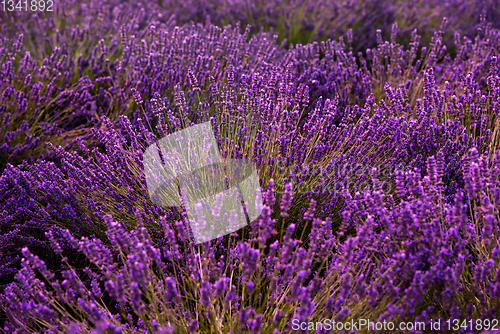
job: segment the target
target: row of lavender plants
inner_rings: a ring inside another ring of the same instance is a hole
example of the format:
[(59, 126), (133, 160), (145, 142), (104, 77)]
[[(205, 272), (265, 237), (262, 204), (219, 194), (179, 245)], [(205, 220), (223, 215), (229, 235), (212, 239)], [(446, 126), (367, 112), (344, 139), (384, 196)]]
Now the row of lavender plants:
[[(104, 218), (111, 247), (107, 247), (98, 239), (75, 239), (67, 230), (63, 232), (65, 241), (85, 254), (91, 265), (83, 270), (87, 275), (84, 281), (64, 257), (67, 268), (58, 280), (41, 259), (23, 247), (22, 268), (16, 276), (18, 283), (8, 286), (4, 296), (9, 302), (7, 331), (20, 330), (75, 333), (93, 328), (95, 332), (159, 333), (226, 332), (278, 333), (291, 332), (292, 323), (312, 323), (326, 319), (342, 322), (364, 318), (379, 322), (386, 320), (412, 320), (429, 324), (431, 319), (482, 319), (485, 323), (468, 329), (460, 328), (462, 332), (472, 332), (486, 328), (486, 320), (498, 317), (500, 278), (498, 259), (500, 233), (495, 215), (499, 189), (500, 154), (496, 154), (493, 167), (488, 166), (488, 157), (471, 148), (467, 157), (466, 190), (457, 192), (452, 203), (447, 203), (443, 195), (443, 154), (427, 159), (425, 178), (416, 170), (397, 177), (398, 204), (390, 194), (386, 204), (377, 178), (373, 177), (374, 188), (352, 198), (347, 191), (343, 223), (338, 233), (332, 233), (331, 219), (322, 220), (314, 217), (316, 203), (312, 200), (302, 224), (289, 223), (276, 238), (276, 228), (286, 221), (293, 196), (289, 186), (280, 203), (280, 218), (273, 220), (271, 207), (276, 199), (272, 182), (265, 194), (266, 205), (258, 224), (253, 225), (248, 238), (242, 239), (235, 235), (196, 247), (189, 239), (189, 229), (181, 219), (171, 226), (163, 216), (159, 221), (163, 235), (160, 243), (154, 243), (144, 223), (143, 214), (136, 212), (137, 227), (131, 231), (107, 214)], [(294, 235), (308, 225), (310, 229), (306, 244)], [(48, 236), (56, 253), (61, 255), (65, 252), (49, 231)], [(468, 218), (464, 196), (478, 209)], [(115, 298), (114, 309), (106, 306), (106, 293)], [(348, 234), (349, 229), (356, 229), (356, 237)]]
[[(120, 1), (114, 0), (79, 2), (72, 0), (66, 0), (53, 7), (61, 22), (56, 29), (62, 30), (69, 28), (68, 23), (95, 23), (93, 17), (105, 24), (107, 28), (116, 29), (116, 25), (107, 24), (103, 22), (110, 12), (118, 16), (123, 15), (132, 19), (142, 28), (153, 19), (163, 22), (174, 21), (179, 25), (191, 22), (212, 23), (220, 27), (230, 24), (234, 26), (239, 21), (243, 27), (252, 24), (252, 32), (258, 32), (261, 28), (267, 31), (272, 30), (279, 34), (279, 42), (286, 40), (286, 45), (339, 38), (345, 34), (355, 51), (362, 51), (376, 45), (376, 28), (382, 29), (384, 37), (389, 37), (391, 25), (396, 22), (401, 26), (398, 42), (409, 41), (413, 29), (418, 29), (425, 42), (429, 43), (433, 35), (433, 30), (438, 29), (443, 17), (449, 17), (451, 24), (450, 30), (445, 37), (445, 44), (453, 46), (454, 33), (458, 31), (470, 37), (475, 37), (477, 24), (482, 14), (496, 28), (500, 28), (497, 18), (500, 13), (500, 7), (497, 0), (472, 1), (452, 0), (444, 2), (435, 0), (421, 0), (403, 1), (399, 0), (363, 1), (354, 0), (344, 1), (337, 0), (289, 1), (275, 0), (271, 1), (251, 0), (238, 1), (200, 0), (158, 0)], [(29, 26), (33, 30), (23, 30), (35, 34), (40, 28), (38, 18), (32, 14), (15, 9), (5, 18), (15, 16), (12, 22), (16, 28), (3, 33), (18, 33), (22, 27)], [(72, 11), (76, 17), (70, 16), (71, 21), (65, 22), (66, 16), (60, 14), (66, 10)], [(99, 30), (102, 34), (112, 32), (109, 30)], [(33, 41), (33, 47), (41, 41)], [(349, 34), (350, 28), (355, 33)]]
[[(0, 213), (1, 306), (5, 315), (4, 332), (187, 333), (273, 333), (306, 332), (291, 325), (332, 319), (343, 322), (360, 319), (426, 322), (438, 319), (499, 319), (500, 285), (498, 207), (500, 155), (497, 151), (499, 140), (500, 85), (498, 56), (500, 33), (482, 17), (473, 40), (455, 30), (453, 47), (447, 39), (449, 19), (444, 19), (428, 43), (421, 45), (419, 31), (382, 26), (366, 46), (358, 40), (364, 28), (347, 30), (343, 39), (286, 45), (275, 32), (256, 32), (239, 24), (222, 28), (209, 22), (175, 25), (189, 16), (164, 11), (160, 2), (130, 12), (130, 4), (63, 2), (56, 15), (14, 13), (3, 24), (1, 44)], [(194, 245), (183, 208), (160, 208), (148, 199), (141, 154), (162, 136), (203, 121), (211, 121), (223, 157), (250, 159), (258, 166), (266, 203), (261, 217), (245, 229), (203, 245)], [(219, 24), (229, 17), (248, 22), (231, 11), (217, 15), (213, 5), (206, 5), (208, 13)], [(408, 41), (400, 45), (397, 33), (408, 34)], [(462, 333), (489, 329), (460, 327)], [(341, 191), (332, 192), (332, 185), (343, 184)]]

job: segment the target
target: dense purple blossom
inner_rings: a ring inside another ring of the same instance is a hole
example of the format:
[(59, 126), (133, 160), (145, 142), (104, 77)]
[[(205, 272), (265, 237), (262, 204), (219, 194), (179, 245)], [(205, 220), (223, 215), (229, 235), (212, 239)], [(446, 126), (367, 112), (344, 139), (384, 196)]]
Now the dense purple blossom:
[[(346, 321), (363, 317), (375, 321), (429, 321), (433, 319), (500, 319), (500, 227), (498, 217), (500, 205), (500, 83), (498, 3), (477, 1), (421, 2), (414, 6), (402, 1), (375, 1), (245, 2), (195, 1), (93, 2), (85, 4), (70, 0), (58, 2), (56, 13), (1, 12), (0, 66), (0, 307), (5, 314), (5, 332), (186, 333), (275, 333), (306, 332), (292, 328), (293, 322)], [(258, 168), (264, 202), (261, 215), (245, 228), (201, 245), (196, 245), (183, 207), (158, 207), (148, 198), (142, 156), (145, 149), (167, 134), (210, 120), (222, 158), (251, 160)]]

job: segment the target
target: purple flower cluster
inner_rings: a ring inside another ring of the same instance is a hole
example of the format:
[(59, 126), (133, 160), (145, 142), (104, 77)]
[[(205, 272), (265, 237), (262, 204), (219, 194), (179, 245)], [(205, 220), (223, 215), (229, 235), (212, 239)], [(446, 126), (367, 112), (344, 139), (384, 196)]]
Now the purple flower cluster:
[[(353, 230), (355, 234), (341, 232), (334, 236), (331, 219), (322, 220), (310, 216), (316, 204), (312, 201), (305, 219), (311, 221), (307, 243), (296, 238), (297, 227), (293, 222), (287, 226), (280, 238), (273, 238), (272, 231), (279, 221), (270, 217), (272, 210), (267, 204), (247, 242), (237, 236), (206, 243), (196, 248), (188, 238), (184, 240), (186, 226), (182, 219), (171, 227), (164, 216), (159, 220), (165, 237), (155, 246), (143, 222), (140, 213), (136, 213), (137, 227), (129, 232), (109, 215), (104, 217), (112, 247), (105, 247), (99, 239), (82, 238), (78, 241), (67, 230), (63, 233), (65, 241), (86, 255), (93, 269), (86, 268), (89, 283), (82, 282), (65, 258), (66, 267), (59, 280), (36, 255), (23, 248), (22, 268), (16, 275), (16, 282), (7, 287), (3, 296), (9, 321), (4, 330), (12, 331), (16, 328), (32, 331), (37, 325), (35, 320), (43, 321), (47, 329), (101, 326), (111, 331), (139, 331), (158, 326), (172, 326), (200, 332), (250, 330), (256, 333), (262, 331), (289, 332), (293, 321), (312, 322), (327, 318), (342, 321), (368, 314), (375, 321), (409, 319), (429, 324), (432, 319), (462, 318), (491, 319), (497, 317), (500, 298), (500, 267), (498, 263), (500, 231), (495, 213), (499, 199), (500, 152), (496, 153), (491, 167), (486, 153), (480, 155), (474, 147), (467, 154), (465, 181), (467, 191), (456, 191), (453, 203), (447, 203), (443, 193), (443, 174), (442, 153), (427, 159), (426, 174), (423, 178), (417, 170), (408, 172), (397, 180), (399, 189), (407, 189), (409, 193), (398, 195), (398, 203), (390, 194), (384, 204), (384, 195), (380, 188), (355, 194), (354, 198), (346, 191), (342, 231)], [(106, 291), (116, 302), (117, 313), (110, 312), (102, 297)], [(65, 310), (70, 307), (79, 309), (79, 318), (69, 319)], [(273, 198), (274, 189), (266, 190), (266, 198)], [(55, 249), (61, 249), (53, 237), (49, 235)], [(42, 275), (43, 281), (35, 277), (35, 270)], [(473, 209), (464, 204), (465, 195)]]
[[(425, 322), (450, 319), (500, 319), (500, 228), (498, 214), (500, 207), (500, 30), (488, 19), (500, 9), (492, 3), (452, 1), (443, 6), (427, 0), (417, 11), (404, 2), (388, 2), (382, 12), (374, 10), (375, 1), (335, 3), (330, 1), (254, 3), (207, 1), (81, 2), (67, 0), (59, 2), (56, 13), (1, 12), (0, 50), (0, 308), (5, 315), (3, 330), (9, 333), (55, 332), (136, 333), (302, 333), (291, 325), (333, 319), (339, 322), (359, 319)], [(183, 207), (158, 207), (148, 198), (142, 156), (145, 149), (170, 133), (210, 120), (222, 158), (251, 160), (258, 168), (265, 204), (259, 218), (238, 232), (196, 246)], [(434, 29), (418, 30), (436, 16), (441, 24)], [(245, 23), (265, 27), (258, 31)], [(481, 329), (461, 329), (465, 333)]]

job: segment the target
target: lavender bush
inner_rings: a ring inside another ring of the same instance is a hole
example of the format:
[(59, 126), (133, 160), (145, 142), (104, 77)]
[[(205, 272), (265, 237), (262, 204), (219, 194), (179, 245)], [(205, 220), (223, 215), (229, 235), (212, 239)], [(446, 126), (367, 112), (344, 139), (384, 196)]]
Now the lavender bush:
[[(427, 175), (422, 179), (418, 171), (397, 174), (398, 204), (390, 194), (386, 205), (377, 178), (373, 178), (374, 190), (356, 194), (354, 200), (347, 191), (343, 223), (338, 236), (333, 236), (330, 219), (313, 218), (314, 201), (304, 217), (311, 228), (306, 244), (295, 238), (300, 227), (292, 223), (284, 230), (283, 236), (271, 243), (277, 226), (284, 221), (293, 196), (288, 188), (281, 204), (281, 219), (271, 219), (271, 206), (276, 198), (272, 187), (264, 194), (267, 202), (260, 220), (253, 224), (250, 239), (242, 241), (235, 235), (198, 246), (193, 245), (185, 222), (181, 220), (170, 226), (163, 217), (159, 220), (165, 237), (155, 247), (140, 216), (137, 212), (138, 227), (129, 233), (109, 215), (105, 216), (111, 248), (105, 247), (100, 240), (83, 237), (78, 241), (66, 230), (64, 234), (66, 241), (86, 255), (96, 270), (86, 269), (86, 282), (77, 276), (70, 264), (61, 274), (64, 280), (57, 280), (40, 259), (23, 247), (22, 269), (16, 276), (17, 282), (7, 287), (4, 295), (9, 304), (6, 309), (9, 321), (5, 329), (39, 330), (40, 326), (52, 331), (73, 331), (94, 328), (111, 332), (206, 332), (232, 332), (241, 330), (270, 333), (289, 332), (294, 321), (315, 322), (326, 318), (341, 321), (364, 319), (428, 322), (432, 319), (460, 318), (489, 319), (497, 317), (500, 286), (499, 247), (499, 228), (494, 214), (498, 198), (500, 154), (496, 154), (493, 167), (488, 166), (486, 154), (479, 157), (476, 149), (471, 149), (467, 157), (466, 192), (457, 192), (453, 203), (447, 204), (442, 194), (443, 154), (427, 159)], [(116, 299), (116, 312), (108, 309), (102, 299), (103, 293), (108, 293)], [(64, 253), (50, 232), (49, 238), (56, 253)], [(469, 201), (469, 208), (462, 202), (465, 195)], [(344, 234), (354, 228), (356, 236)], [(44, 276), (37, 279), (34, 270)], [(342, 243), (338, 237), (348, 236)], [(70, 315), (68, 309), (78, 310)]]
[[(372, 2), (243, 3), (227, 6), (220, 2), (88, 2), (64, 1), (51, 13), (2, 12), (0, 91), (0, 217), (1, 303), (5, 333), (35, 332), (274, 333), (307, 332), (294, 324), (320, 322), (328, 319), (344, 323), (367, 319), (374, 321), (417, 321), (427, 325), (438, 319), (483, 320), (497, 318), (500, 286), (498, 207), (500, 81), (498, 57), (500, 41), (495, 19), (500, 7), (494, 2), (428, 2), (388, 2), (377, 12)], [(259, 219), (237, 233), (195, 246), (183, 208), (161, 208), (148, 199), (142, 160), (144, 150), (169, 133), (210, 120), (223, 159), (249, 159), (258, 167), (266, 205)], [(458, 328), (463, 333), (492, 328)]]

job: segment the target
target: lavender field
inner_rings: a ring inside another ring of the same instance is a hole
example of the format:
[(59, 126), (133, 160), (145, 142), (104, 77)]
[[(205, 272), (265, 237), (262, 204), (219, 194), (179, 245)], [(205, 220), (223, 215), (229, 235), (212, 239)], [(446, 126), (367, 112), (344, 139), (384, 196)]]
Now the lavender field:
[[(279, 0), (140, 0), (136, 1), (14, 0), (0, 3), (0, 331), (7, 333), (265, 333), (496, 333), (500, 327), (500, 0), (434, 0), (300, 0), (287, 2)], [(257, 168), (264, 204), (259, 218), (240, 230), (197, 245), (184, 206), (159, 206), (149, 197), (143, 160), (144, 151), (166, 135), (210, 121), (222, 158), (250, 160)]]

